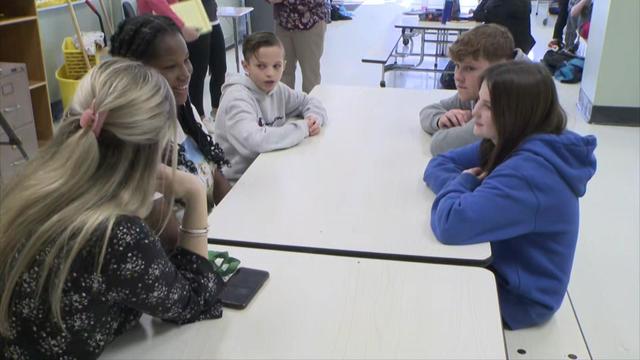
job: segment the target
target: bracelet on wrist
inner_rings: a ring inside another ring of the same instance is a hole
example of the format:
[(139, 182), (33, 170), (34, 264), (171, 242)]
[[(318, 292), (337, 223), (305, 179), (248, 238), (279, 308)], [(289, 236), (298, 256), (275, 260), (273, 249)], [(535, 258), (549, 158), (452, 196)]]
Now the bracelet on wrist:
[(179, 229), (180, 232), (188, 235), (192, 235), (196, 236), (203, 235), (207, 235), (208, 233), (208, 226), (207, 228), (197, 229), (191, 229), (180, 226)]
[(193, 234), (181, 232), (181, 234), (180, 232), (182, 238), (207, 238), (207, 234)]

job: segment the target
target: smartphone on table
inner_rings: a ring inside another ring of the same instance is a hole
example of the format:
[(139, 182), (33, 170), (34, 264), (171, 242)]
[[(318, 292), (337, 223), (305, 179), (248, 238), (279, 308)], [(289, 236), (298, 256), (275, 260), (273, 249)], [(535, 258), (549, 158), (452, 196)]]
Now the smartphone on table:
[(245, 309), (247, 306), (269, 277), (269, 273), (267, 271), (241, 267), (232, 275), (226, 283), (221, 295), (221, 301), (223, 306), (236, 309)]

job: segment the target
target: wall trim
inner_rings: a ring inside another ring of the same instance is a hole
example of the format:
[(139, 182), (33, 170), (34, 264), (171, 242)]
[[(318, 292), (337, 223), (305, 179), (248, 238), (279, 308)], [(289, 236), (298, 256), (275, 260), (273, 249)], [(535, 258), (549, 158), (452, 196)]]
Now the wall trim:
[(582, 116), (586, 119), (588, 123), (597, 124), (608, 125), (625, 126), (640, 127), (640, 107), (606, 106), (598, 105), (594, 105), (581, 87), (578, 102), (578, 109)]

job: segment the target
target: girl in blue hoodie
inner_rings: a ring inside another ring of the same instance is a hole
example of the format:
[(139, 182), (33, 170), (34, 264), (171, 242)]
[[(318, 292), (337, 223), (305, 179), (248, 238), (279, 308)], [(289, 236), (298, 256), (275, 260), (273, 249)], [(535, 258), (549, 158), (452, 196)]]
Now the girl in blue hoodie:
[(474, 134), (484, 139), (480, 142), (439, 155), (430, 161), (424, 173), (424, 181), (437, 195), (431, 210), (431, 227), (437, 238), (444, 244), (459, 245), (490, 242), (493, 256), (491, 268), (497, 279), (501, 314), (507, 328), (517, 329), (538, 325), (548, 320), (560, 306), (568, 285), (579, 228), (579, 198), (585, 194), (587, 181), (595, 174), (596, 162), (593, 152), (597, 142), (595, 136), (581, 136), (566, 129), (566, 116), (559, 104), (554, 83), (548, 72), (541, 65), (511, 61), (492, 66), (484, 73), (479, 99), (473, 110), (475, 121)]

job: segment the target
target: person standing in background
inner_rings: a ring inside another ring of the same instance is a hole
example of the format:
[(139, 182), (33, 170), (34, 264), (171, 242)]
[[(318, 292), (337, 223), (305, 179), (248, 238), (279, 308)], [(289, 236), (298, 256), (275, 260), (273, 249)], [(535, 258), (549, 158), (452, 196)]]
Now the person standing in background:
[[(221, 88), (224, 82), (227, 68), (226, 59), (226, 50), (224, 36), (217, 14), (218, 5), (215, 0), (201, 0), (212, 25), (212, 29), (211, 33), (203, 34), (194, 43), (188, 43), (188, 47), (193, 67), (193, 72), (189, 88), (189, 93), (192, 104), (194, 105), (209, 133), (213, 134), (213, 123), (219, 105), (221, 94)], [(211, 105), (212, 109), (209, 115), (205, 115), (204, 102), (204, 98), (205, 80), (208, 71), (211, 76), (209, 83), (209, 88), (211, 99)]]
[(565, 30), (565, 46), (569, 51), (574, 53), (578, 50), (580, 43), (580, 39), (578, 35), (578, 31), (581, 31), (584, 24), (590, 22), (593, 5), (592, 0), (569, 0), (568, 6), (569, 14)]
[(198, 30), (194, 27), (186, 26), (180, 17), (171, 9), (170, 5), (178, 2), (178, 0), (137, 0), (137, 11), (138, 15), (151, 14), (166, 16), (173, 20), (181, 31), (185, 39), (188, 43), (196, 40), (199, 36)]
[(473, 13), (474, 20), (485, 23), (494, 23), (505, 26), (511, 33), (514, 39), (516, 48), (520, 48), (526, 55), (532, 49), (536, 42), (531, 33), (530, 18), (531, 8), (531, 4), (529, 0), (482, 0)]
[(295, 89), (295, 80), (296, 62), (300, 63), (303, 81), (302, 90), (308, 93), (321, 82), (320, 59), (323, 53), (325, 32), (327, 23), (330, 19), (330, 3), (326, 0), (266, 0), (274, 6), (274, 17), (276, 21), (276, 34), (284, 46), (286, 63), (281, 81), (291, 88)]
[(565, 27), (567, 23), (569, 11), (569, 0), (559, 0), (559, 11), (554, 28), (553, 37), (551, 41), (549, 42), (548, 47), (552, 48), (553, 47), (564, 48), (563, 39), (563, 32)]

